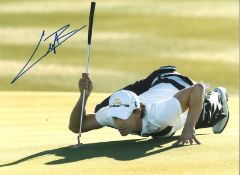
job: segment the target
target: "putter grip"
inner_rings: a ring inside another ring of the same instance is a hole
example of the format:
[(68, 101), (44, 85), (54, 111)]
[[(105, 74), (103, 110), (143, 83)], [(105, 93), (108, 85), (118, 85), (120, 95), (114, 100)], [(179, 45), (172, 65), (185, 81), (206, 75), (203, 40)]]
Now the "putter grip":
[(89, 18), (88, 34), (88, 42), (89, 46), (91, 43), (92, 33), (93, 23), (94, 15), (95, 7), (96, 3), (95, 2), (91, 2), (91, 6)]

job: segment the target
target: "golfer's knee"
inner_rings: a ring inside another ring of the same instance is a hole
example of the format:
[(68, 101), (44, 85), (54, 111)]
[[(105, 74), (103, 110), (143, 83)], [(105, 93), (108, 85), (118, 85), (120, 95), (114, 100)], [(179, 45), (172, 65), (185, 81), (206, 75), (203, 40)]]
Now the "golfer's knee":
[(194, 105), (196, 103), (202, 103), (203, 101), (204, 94), (205, 88), (205, 86), (203, 84), (199, 83), (200, 84), (195, 84), (192, 89), (190, 97), (190, 101), (189, 105)]
[(175, 95), (174, 97), (177, 98), (181, 105), (182, 111), (183, 112), (187, 110), (188, 108), (196, 103), (202, 103), (203, 99), (204, 92), (205, 90), (204, 85), (199, 83), (200, 84), (196, 84), (190, 87), (180, 91), (176, 94)]
[(195, 84), (194, 87), (193, 91), (194, 90), (196, 94), (197, 95), (201, 98), (202, 98), (204, 94), (205, 88), (204, 84), (200, 83), (199, 84)]

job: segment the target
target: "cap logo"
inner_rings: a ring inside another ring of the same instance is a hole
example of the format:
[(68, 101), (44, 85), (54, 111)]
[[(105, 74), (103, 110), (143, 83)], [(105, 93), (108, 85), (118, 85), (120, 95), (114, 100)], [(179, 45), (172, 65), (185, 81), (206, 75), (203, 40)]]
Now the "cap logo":
[(113, 104), (117, 106), (122, 104), (121, 99), (120, 98), (116, 98), (115, 100), (114, 98), (114, 103)]
[(120, 98), (116, 98), (115, 100), (114, 98), (114, 101), (112, 105), (109, 106), (112, 107), (118, 107), (122, 106), (126, 107), (130, 107), (130, 105), (128, 104), (122, 104), (121, 99)]

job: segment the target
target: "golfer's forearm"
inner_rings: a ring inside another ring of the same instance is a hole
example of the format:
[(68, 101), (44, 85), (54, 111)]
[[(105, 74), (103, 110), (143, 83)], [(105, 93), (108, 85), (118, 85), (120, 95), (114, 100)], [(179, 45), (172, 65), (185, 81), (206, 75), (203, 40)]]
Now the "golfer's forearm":
[(190, 128), (194, 128), (198, 120), (201, 110), (200, 108), (196, 109), (197, 108), (193, 109), (189, 109), (188, 115), (186, 121), (185, 125), (184, 126), (185, 128), (190, 127)]
[[(69, 129), (75, 133), (78, 133), (79, 132), (80, 124), (80, 120), (82, 109), (82, 102), (83, 96), (81, 93), (81, 95), (73, 109), (70, 117), (69, 125)], [(86, 96), (84, 102), (85, 100), (84, 104), (84, 108), (82, 122), (84, 122), (86, 116), (86, 112), (85, 107), (87, 102), (88, 96)]]
[(189, 104), (189, 110), (185, 125), (184, 127), (189, 127), (194, 128), (197, 122), (202, 110), (203, 104), (203, 98), (204, 90), (204, 86), (199, 86), (195, 88), (194, 88), (191, 93), (190, 95)]
[[(72, 114), (74, 118), (78, 119), (78, 121), (80, 121), (80, 117), (82, 110), (82, 109), (83, 96), (82, 93), (78, 100), (74, 108), (73, 109), (71, 116)], [(86, 112), (85, 108), (88, 97), (85, 97), (83, 111), (84, 109), (83, 114), (83, 120), (85, 119), (86, 113)], [(79, 126), (79, 123), (78, 124)]]

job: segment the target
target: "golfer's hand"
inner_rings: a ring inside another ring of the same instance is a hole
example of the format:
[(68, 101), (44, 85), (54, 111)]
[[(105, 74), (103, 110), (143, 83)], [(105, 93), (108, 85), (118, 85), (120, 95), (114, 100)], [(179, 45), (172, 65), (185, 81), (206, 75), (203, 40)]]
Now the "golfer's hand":
[(82, 77), (79, 82), (79, 89), (82, 95), (85, 88), (85, 95), (88, 97), (90, 94), (93, 88), (93, 83), (89, 75), (90, 74), (82, 73)]
[(173, 146), (184, 146), (182, 145), (190, 143), (191, 145), (195, 142), (197, 144), (201, 144), (197, 139), (195, 135), (195, 129), (191, 127), (184, 127), (184, 128), (180, 137), (178, 141), (173, 144)]

